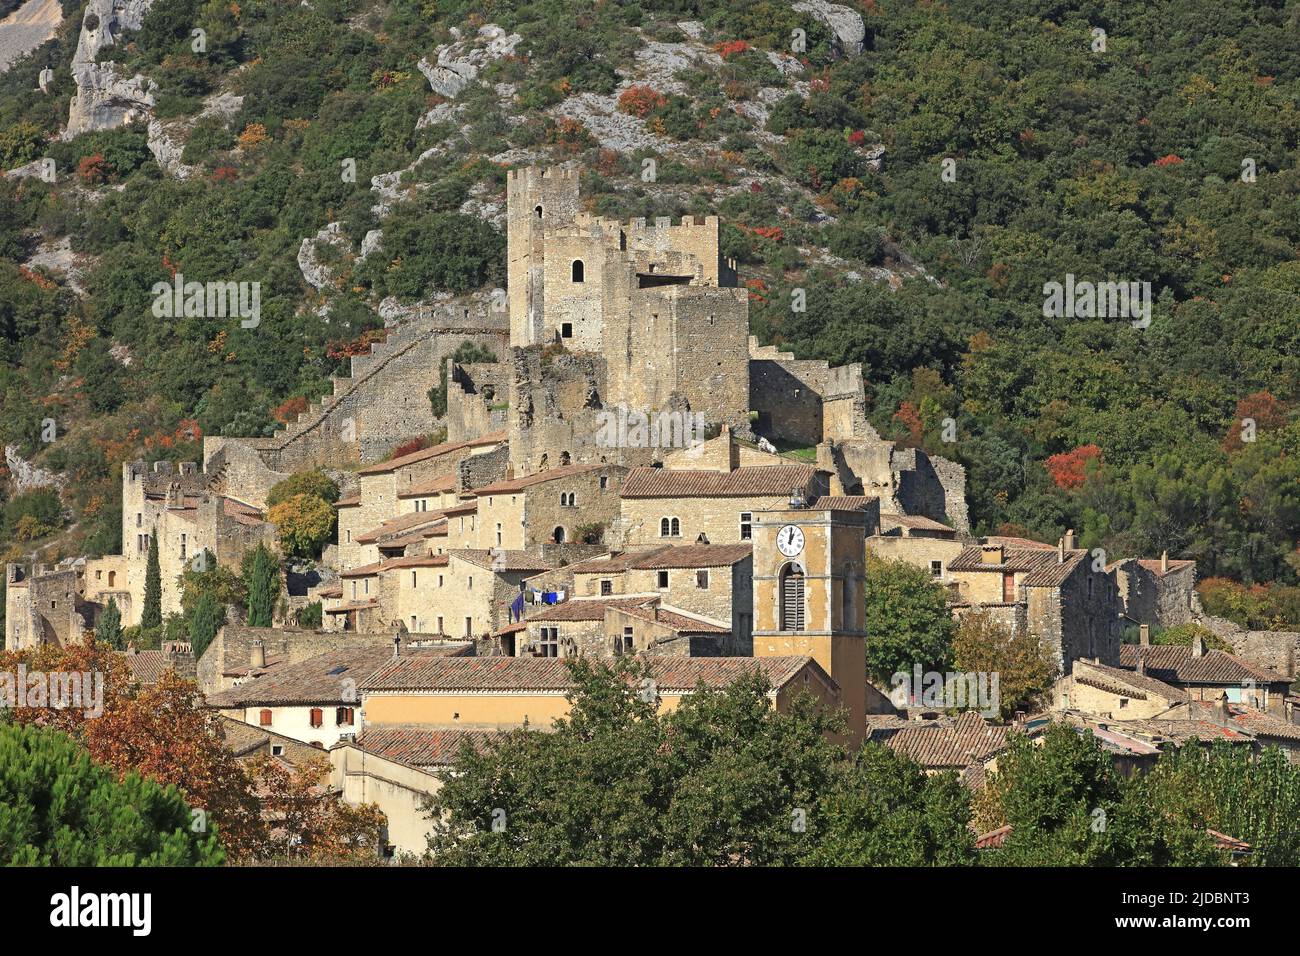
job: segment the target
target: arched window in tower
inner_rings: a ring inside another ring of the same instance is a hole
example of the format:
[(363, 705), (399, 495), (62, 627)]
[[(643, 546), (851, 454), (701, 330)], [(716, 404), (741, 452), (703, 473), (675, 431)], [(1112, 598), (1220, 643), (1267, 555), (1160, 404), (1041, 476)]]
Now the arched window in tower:
[(572, 280), (575, 283), (581, 283), (585, 281), (585, 267), (583, 261), (579, 259), (573, 261), (571, 266)]
[(535, 216), (539, 220), (541, 220), (543, 216), (543, 209), (541, 205), (537, 205), (534, 210)]
[(803, 631), (805, 624), (805, 586), (803, 569), (798, 564), (787, 564), (782, 568), (779, 578), (780, 588), (779, 592), (781, 631)]
[(853, 630), (857, 628), (856, 613), (856, 592), (858, 585), (856, 572), (852, 564), (848, 562), (845, 566), (842, 582), (841, 628), (845, 630)]

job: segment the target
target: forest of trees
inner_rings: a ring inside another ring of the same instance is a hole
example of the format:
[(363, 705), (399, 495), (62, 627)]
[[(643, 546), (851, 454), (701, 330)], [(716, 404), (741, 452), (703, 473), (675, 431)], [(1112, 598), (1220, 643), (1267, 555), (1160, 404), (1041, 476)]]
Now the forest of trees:
[[(67, 533), (66, 553), (119, 548), (118, 463), (135, 456), (197, 458), (201, 434), (270, 434), (283, 410), (327, 392), (362, 335), (379, 327), (377, 301), (488, 288), (503, 281), (504, 237), (461, 205), (472, 195), (502, 197), (505, 169), (495, 158), (520, 149), (579, 165), (595, 211), (612, 216), (719, 212), (726, 254), (738, 258), (758, 337), (804, 356), (865, 364), (871, 419), (883, 435), (963, 463), (974, 528), (1055, 540), (1067, 526), (1108, 555), (1195, 557), (1202, 576), (1240, 585), (1272, 625), (1300, 627), (1300, 416), (1300, 174), (1296, 170), (1300, 61), (1295, 10), (1262, 0), (1164, 2), (987, 0), (945, 5), (879, 0), (862, 3), (867, 50), (836, 58), (824, 26), (778, 2), (462, 0), (436, 3), (323, 0), (309, 5), (156, 0), (139, 33), (103, 53), (159, 83), (158, 116), (194, 118), (205, 95), (224, 90), (244, 97), (235, 115), (194, 121), (182, 158), (199, 172), (184, 182), (161, 174), (138, 127), (56, 141), (73, 87), (68, 70), (81, 9), (71, 0), (62, 37), (0, 77), (0, 161), (7, 169), (48, 154), (66, 174), (60, 183), (0, 179), (0, 439), (68, 477), (62, 512), (26, 504), (3, 518), (23, 548)], [(547, 110), (576, 93), (614, 94), (643, 41), (681, 42), (684, 18), (700, 19), (719, 62), (686, 70), (686, 94), (636, 88), (618, 95), (619, 107), (686, 151), (617, 153)], [(414, 65), (460, 24), (485, 22), (521, 33), (523, 53), (488, 64), (453, 121), (416, 126), (439, 100)], [(218, 319), (154, 319), (149, 289), (179, 271), (189, 277), (261, 282), (262, 321), (256, 329)], [(1043, 317), (1043, 284), (1067, 277), (1151, 283), (1152, 323), (1139, 330), (1126, 320)], [(360, 264), (341, 254), (336, 289), (306, 286), (295, 262), (300, 241), (335, 220), (353, 245), (381, 225), (394, 247)], [(41, 242), (67, 237), (89, 264), (84, 298), (25, 262)], [(440, 143), (404, 180), (424, 187), (377, 219), (369, 177), (401, 168)], [(765, 52), (787, 50), (792, 29), (808, 30), (800, 86), (774, 68)], [(298, 513), (291, 546), (306, 554), (316, 548), (325, 514)], [(736, 110), (766, 88), (784, 90), (762, 126)], [(189, 49), (193, 23), (210, 37), (204, 56)], [(37, 91), (36, 71), (54, 69), (55, 94)], [(657, 183), (638, 176), (643, 158), (658, 159)], [(900, 285), (869, 278), (880, 267), (905, 275)], [(42, 441), (44, 419), (58, 421), (58, 439)], [(344, 159), (356, 160), (355, 183), (339, 175)], [(793, 290), (805, 290), (806, 311), (791, 311)], [(498, 100), (495, 84), (513, 84), (514, 99)]]

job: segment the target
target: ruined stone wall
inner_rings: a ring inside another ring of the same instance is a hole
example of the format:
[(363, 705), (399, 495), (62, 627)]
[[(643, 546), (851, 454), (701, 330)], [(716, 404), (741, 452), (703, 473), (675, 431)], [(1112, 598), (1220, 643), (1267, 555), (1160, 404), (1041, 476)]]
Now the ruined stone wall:
[(457, 442), (477, 438), (483, 435), (505, 429), (507, 424), (510, 366), (502, 362), (457, 364), (449, 361), (446, 425), (448, 442)]
[[(554, 529), (563, 528), (563, 543), (580, 543), (579, 530), (584, 525), (600, 524), (605, 528), (602, 538), (608, 537), (610, 528), (620, 512), (619, 490), (627, 468), (617, 465), (607, 465), (601, 468), (528, 488), (525, 492), (524, 522), (526, 527), (525, 546), (555, 541)], [(561, 493), (574, 495), (575, 505), (561, 504)]]
[(1290, 678), (1295, 678), (1297, 654), (1300, 650), (1300, 632), (1280, 631), (1251, 631), (1241, 630), (1230, 636), (1233, 653), (1253, 664), (1263, 667)]
[(511, 447), (509, 443), (504, 443), (490, 452), (469, 456), (461, 460), (457, 468), (459, 479), (459, 490), (465, 492), (505, 479), (510, 463)]
[(602, 449), (597, 445), (605, 370), (603, 359), (598, 356), (532, 348), (513, 350), (513, 376), (510, 388), (509, 430), (510, 458), (515, 474), (522, 476), (565, 463), (614, 460), (618, 449)]
[(274, 439), (247, 439), (204, 436), (204, 470), (208, 477), (207, 487), (211, 490), (264, 510), (271, 488), (290, 475), (268, 467), (263, 457), (264, 450), (273, 446)]
[(346, 647), (361, 647), (385, 644), (392, 645), (392, 632), (333, 632), (278, 628), (261, 628), (227, 624), (218, 633), (197, 663), (196, 673), (200, 692), (211, 695), (235, 685), (235, 680), (222, 676), (225, 671), (249, 666), (254, 641), (262, 640), (267, 662), (278, 660), (291, 664), (334, 650)]

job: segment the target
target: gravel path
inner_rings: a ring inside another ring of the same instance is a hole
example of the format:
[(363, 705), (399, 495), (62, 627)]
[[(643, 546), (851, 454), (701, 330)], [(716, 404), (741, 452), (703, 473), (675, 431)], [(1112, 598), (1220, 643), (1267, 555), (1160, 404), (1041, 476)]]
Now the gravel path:
[(14, 61), (42, 44), (54, 36), (63, 16), (59, 0), (27, 0), (29, 1), (0, 22), (0, 72), (5, 71)]

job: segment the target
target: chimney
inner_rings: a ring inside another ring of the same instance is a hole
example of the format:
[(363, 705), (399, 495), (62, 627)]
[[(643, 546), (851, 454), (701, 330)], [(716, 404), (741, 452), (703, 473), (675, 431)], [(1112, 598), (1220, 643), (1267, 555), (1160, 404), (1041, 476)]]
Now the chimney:
[(1161, 573), (1163, 574), (1168, 572), (1169, 568), (1168, 555), (1168, 550), (1163, 550), (1161, 557)]
[(135, 642), (130, 642), (128, 645), (127, 652), (128, 656), (135, 656), (137, 653), (137, 648)]
[(1140, 646), (1150, 646), (1150, 626), (1147, 624), (1140, 624), (1140, 635), (1139, 642)]
[(1064, 563), (1066, 546), (1064, 537), (1058, 539), (1058, 564)]
[(1004, 560), (1004, 554), (1002, 546), (998, 545), (984, 545), (982, 549), (981, 562), (985, 564), (1001, 565)]
[(1076, 537), (1074, 529), (1068, 529), (1064, 537), (1063, 542), (1064, 550), (1071, 551), (1076, 549)]
[(400, 631), (394, 634), (393, 643), (393, 659), (400, 657), (401, 635)]
[(1204, 656), (1204, 643), (1201, 634), (1198, 632), (1193, 634), (1192, 641), (1192, 656), (1197, 658)]
[(1137, 657), (1136, 673), (1139, 675), (1146, 675), (1146, 667), (1145, 654), (1139, 653)]
[(249, 665), (251, 669), (260, 669), (265, 668), (266, 662), (264, 642), (260, 639), (254, 639), (251, 645), (250, 654)]
[(1221, 726), (1228, 727), (1233, 725), (1233, 720), (1225, 691), (1217, 700), (1214, 707), (1214, 713), (1216, 722)]

